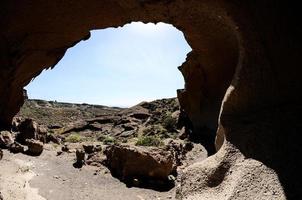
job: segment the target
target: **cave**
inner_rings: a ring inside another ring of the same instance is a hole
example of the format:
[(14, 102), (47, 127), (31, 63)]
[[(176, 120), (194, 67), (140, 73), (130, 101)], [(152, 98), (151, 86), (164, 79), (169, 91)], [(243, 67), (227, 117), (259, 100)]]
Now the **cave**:
[(299, 136), (301, 125), (300, 113), (301, 109), (301, 66), (300, 12), (294, 2), (290, 3), (270, 0), (243, 1), (151, 0), (136, 0), (92, 1), (88, 3), (82, 0), (75, 2), (54, 0), (46, 2), (29, 2), (6, 1), (1, 3), (0, 68), (0, 129), (9, 129), (13, 117), (18, 111), (23, 103), (23, 87), (29, 83), (31, 79), (39, 75), (43, 69), (54, 67), (64, 55), (67, 49), (90, 37), (90, 30), (122, 26), (132, 21), (152, 22), (153, 23), (162, 22), (171, 24), (183, 32), (192, 50), (186, 61), (180, 68), (185, 80), (185, 90), (178, 90), (178, 97), (182, 108), (192, 123), (196, 134), (203, 132), (205, 126), (216, 130), (216, 148), (218, 152), (201, 163), (189, 167), (182, 176), (181, 184), (177, 193), (177, 199), (302, 199), (301, 184), (298, 179), (301, 175), (300, 169), (302, 164), (299, 158), (301, 154)]

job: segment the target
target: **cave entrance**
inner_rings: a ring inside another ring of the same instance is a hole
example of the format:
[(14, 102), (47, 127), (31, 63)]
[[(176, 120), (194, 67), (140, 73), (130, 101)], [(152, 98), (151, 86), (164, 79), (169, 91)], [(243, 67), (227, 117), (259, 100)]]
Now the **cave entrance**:
[[(192, 50), (186, 41), (182, 32), (171, 25), (162, 23), (156, 24), (144, 24), (139, 22), (125, 25), (123, 27), (92, 31), (90, 39), (81, 42), (69, 49), (61, 60), (52, 70), (46, 70), (25, 87), (29, 99), (26, 100), (17, 117), (29, 118), (46, 128), (49, 136), (45, 141), (57, 142), (63, 145), (65, 151), (73, 151), (74, 145), (84, 142), (92, 142), (103, 147), (110, 144), (123, 143), (135, 146), (150, 146), (170, 148), (176, 148), (176, 144), (170, 143), (186, 137), (185, 122), (181, 120), (180, 106), (177, 97), (177, 89), (184, 87), (184, 79), (177, 67), (182, 65), (186, 60), (187, 54)], [(168, 190), (175, 185), (168, 182), (163, 185), (145, 183), (144, 187), (150, 187), (157, 190)], [(183, 142), (177, 151), (191, 151), (192, 143)], [(87, 163), (99, 163), (97, 154), (87, 158)], [(112, 175), (120, 178), (119, 170), (111, 166)], [(206, 157), (206, 151), (201, 151), (195, 155), (198, 159)], [(73, 167), (81, 167), (81, 162), (76, 162)], [(106, 155), (108, 161), (110, 164), (110, 156)], [(176, 174), (176, 167), (171, 173)], [(204, 148), (199, 144), (197, 148)], [(114, 155), (117, 159), (121, 155)]]
[[(140, 19), (146, 13), (151, 13), (143, 20), (164, 21), (174, 23), (184, 31), (194, 50), (189, 56), (186, 64), (181, 67), (186, 83), (186, 91), (181, 93), (181, 99), (187, 105), (184, 109), (188, 114), (196, 133), (202, 134), (205, 125), (210, 124), (215, 129), (217, 125), (218, 115), (222, 99), (226, 89), (232, 79), (238, 59), (238, 47), (236, 31), (238, 27), (233, 27), (233, 23), (228, 24), (231, 18), (224, 16), (226, 13), (218, 15), (206, 6), (200, 6), (201, 10), (197, 9), (191, 9), (191, 5), (185, 6), (181, 5), (176, 7), (180, 9), (163, 9), (157, 10), (157, 6), (162, 7), (161, 1), (156, 7), (152, 5), (144, 7), (145, 6), (132, 7), (122, 11), (126, 11), (126, 15), (118, 15), (110, 9), (106, 9), (102, 4), (94, 9), (97, 12), (87, 12), (86, 7), (78, 6), (79, 4), (69, 5), (71, 10), (62, 16), (61, 13), (54, 18), (49, 18), (48, 15), (41, 15), (42, 23), (36, 26), (29, 26), (23, 34), (30, 37), (24, 37), (25, 51), (20, 51), (20, 56), (11, 59), (17, 64), (13, 71), (4, 72), (7, 77), (13, 77), (17, 84), (11, 80), (7, 81), (3, 88), (8, 85), (8, 89), (2, 89), (2, 94), (8, 93), (8, 98), (1, 101), (1, 123), (5, 124), (9, 124), (12, 117), (16, 112), (18, 107), (23, 101), (21, 93), (24, 86), (43, 69), (54, 65), (57, 60), (61, 58), (66, 49), (76, 42), (85, 37), (89, 30), (96, 27), (101, 28), (125, 23), (128, 19)], [(60, 133), (65, 134), (70, 141), (79, 141), (83, 138), (71, 133), (82, 131), (86, 136), (92, 132), (85, 132), (87, 128), (92, 129), (98, 129), (100, 124), (105, 124), (109, 121), (115, 120), (115, 118), (108, 119), (104, 119), (100, 117), (95, 121), (90, 121), (87, 123), (73, 123), (72, 126), (65, 128), (61, 125), (53, 124), (51, 129), (58, 129)], [(127, 119), (122, 119), (115, 124), (128, 131), (124, 135), (128, 136), (134, 130), (132, 124), (127, 124)], [(143, 120), (147, 118), (145, 113), (128, 113), (138, 120)], [(54, 34), (45, 33), (40, 30), (48, 30), (50, 26), (54, 32)], [(115, 142), (110, 137), (101, 139), (109, 143)], [(141, 108), (154, 108), (149, 104), (142, 104)], [(112, 22), (104, 22), (103, 17), (112, 18)], [(68, 74), (63, 77), (65, 84), (69, 83), (65, 80), (72, 74)], [(69, 116), (72, 123), (78, 120), (72, 118), (73, 114)], [(16, 50), (21, 50), (24, 45), (16, 46)], [(68, 24), (65, 29), (57, 25)], [(54, 85), (57, 81), (54, 80), (47, 85)], [(84, 104), (82, 109), (87, 110), (88, 106)], [(61, 88), (63, 84), (58, 84), (57, 89)], [(161, 13), (153, 16), (154, 11)], [(52, 107), (47, 102), (45, 107)], [(90, 87), (94, 84), (89, 84), (86, 88)], [(29, 90), (29, 97), (33, 97)], [(83, 54), (79, 54), (78, 57), (83, 57)], [(148, 142), (142, 139), (141, 143)], [(50, 41), (46, 45), (45, 40)], [(38, 67), (32, 67), (34, 63)], [(115, 6), (112, 8), (119, 8), (119, 6)], [(134, 13), (135, 9), (139, 13)], [(55, 20), (60, 20), (58, 24)], [(31, 50), (26, 55), (27, 50)], [(58, 64), (55, 69), (59, 69)], [(208, 119), (205, 123), (203, 119)], [(23, 24), (27, 27), (28, 23)], [(115, 133), (120, 132), (117, 129)], [(201, 11), (206, 8), (205, 12)], [(73, 36), (72, 32), (76, 32)], [(85, 70), (82, 75), (84, 77)], [(39, 103), (37, 107), (41, 107)], [(62, 32), (63, 37), (60, 36)]]
[(118, 138), (118, 142), (136, 139), (143, 145), (161, 145), (158, 139), (177, 138), (183, 124), (179, 122), (179, 104), (177, 98), (177, 88), (184, 88), (184, 80), (177, 67), (185, 63), (186, 55), (192, 50), (184, 38), (183, 33), (171, 25), (162, 23), (157, 24), (136, 22), (122, 27), (91, 31), (91, 38), (81, 42), (69, 49), (65, 55), (52, 70), (46, 70), (28, 85), (25, 88), (30, 99), (26, 101), (19, 114), (24, 118), (31, 118), (48, 128), (51, 133), (59, 134), (64, 141), (73, 142), (85, 140), (102, 141), (109, 144)]
[(192, 50), (184, 38), (183, 33), (171, 25), (163, 23), (154, 24), (152, 23), (145, 24), (140, 22), (133, 22), (122, 27), (91, 31), (91, 36), (88, 40), (79, 42), (78, 44), (68, 50), (65, 55), (55, 67), (53, 70), (45, 70), (26, 87), (29, 97), (36, 99), (55, 100), (61, 102), (86, 103), (111, 106), (128, 107), (135, 105), (143, 101), (151, 101), (157, 99), (172, 97), (176, 97), (176, 90), (184, 87), (184, 81), (182, 75), (177, 69), (186, 59), (186, 55)]

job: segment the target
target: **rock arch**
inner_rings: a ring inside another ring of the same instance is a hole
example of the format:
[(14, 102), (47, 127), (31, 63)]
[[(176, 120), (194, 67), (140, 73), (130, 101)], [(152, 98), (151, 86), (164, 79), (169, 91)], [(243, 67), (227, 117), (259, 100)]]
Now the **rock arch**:
[[(132, 21), (155, 22), (163, 22), (172, 24), (182, 31), (193, 50), (181, 68), (186, 83), (185, 90), (179, 93), (181, 104), (191, 120), (196, 131), (205, 126), (215, 129), (218, 123), (218, 135), (226, 139), (218, 141), (219, 152), (202, 163), (191, 167), (185, 172), (178, 198), (238, 199), (255, 198), (271, 199), (272, 196), (265, 196), (269, 188), (278, 199), (291, 198), (298, 199), (301, 195), (298, 190), (302, 185), (295, 181), (298, 172), (287, 170), (287, 164), (293, 169), (299, 169), (301, 162), (294, 159), (300, 154), (299, 141), (295, 140), (302, 124), (299, 118), (301, 95), (296, 93), (302, 89), (300, 77), (301, 30), (297, 27), (299, 15), (294, 4), (276, 2), (272, 0), (262, 1), (233, 1), (217, 0), (213, 1), (199, 0), (126, 0), (82, 1), (58, 1), (32, 2), (12, 0), (1, 2), (0, 67), (0, 126), (4, 128), (9, 126), (12, 118), (23, 103), (22, 89), (31, 79), (40, 74), (43, 69), (53, 67), (63, 57), (66, 50), (81, 40), (89, 39), (89, 30), (120, 26)], [(199, 173), (199, 182), (190, 176), (193, 171)], [(243, 190), (252, 187), (252, 192)], [(195, 183), (194, 189), (190, 188)]]

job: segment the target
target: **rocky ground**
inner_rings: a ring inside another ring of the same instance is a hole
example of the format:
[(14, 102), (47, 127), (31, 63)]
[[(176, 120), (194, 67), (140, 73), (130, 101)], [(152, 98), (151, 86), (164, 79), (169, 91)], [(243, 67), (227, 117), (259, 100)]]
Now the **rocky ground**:
[(177, 99), (172, 98), (148, 102), (143, 102), (131, 108), (116, 108), (84, 104), (73, 104), (53, 102), (38, 100), (27, 100), (20, 112), (15, 118), (11, 130), (7, 131), (1, 131), (0, 138), (0, 147), (5, 150), (0, 150), (0, 199), (65, 199), (121, 199), (125, 200), (139, 199), (174, 199), (180, 175), (185, 167), (206, 158), (207, 153), (204, 147), (199, 144), (194, 144), (186, 139), (186, 132), (182, 122)]

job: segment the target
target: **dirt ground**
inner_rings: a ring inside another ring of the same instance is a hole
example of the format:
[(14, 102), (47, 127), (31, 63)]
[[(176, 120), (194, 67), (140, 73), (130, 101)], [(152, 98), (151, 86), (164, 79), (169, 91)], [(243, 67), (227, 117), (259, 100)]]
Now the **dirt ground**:
[(73, 167), (74, 159), (74, 155), (65, 153), (59, 156), (57, 156), (55, 151), (50, 147), (45, 149), (43, 153), (38, 157), (32, 157), (22, 154), (12, 154), (5, 150), (3, 158), (0, 162), (0, 190), (4, 200), (88, 200), (92, 199), (97, 200), (161, 200), (174, 199), (175, 193), (175, 189), (165, 192), (160, 192), (148, 189), (138, 188), (135, 187), (129, 188), (117, 179), (113, 178), (107, 168), (103, 167), (84, 166), (83, 168), (79, 169)]

